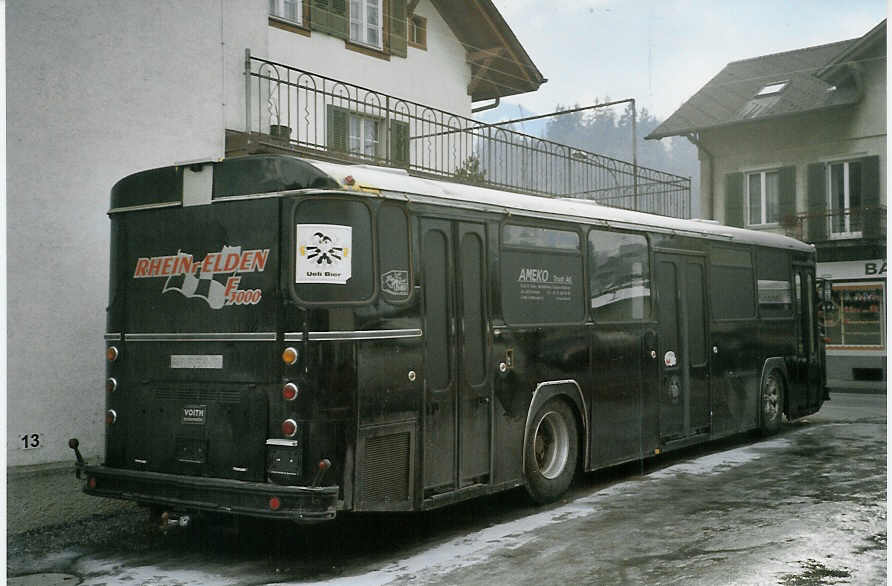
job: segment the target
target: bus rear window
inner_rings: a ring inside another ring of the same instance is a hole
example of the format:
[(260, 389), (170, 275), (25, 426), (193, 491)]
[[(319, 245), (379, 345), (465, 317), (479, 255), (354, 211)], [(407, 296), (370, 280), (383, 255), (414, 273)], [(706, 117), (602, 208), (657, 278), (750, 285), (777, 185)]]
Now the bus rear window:
[(338, 199), (320, 198), (302, 202), (296, 209), (295, 220), (294, 245), (295, 252), (294, 273), (295, 292), (302, 301), (326, 303), (361, 302), (370, 299), (374, 292), (373, 244), (370, 211), (362, 202)]

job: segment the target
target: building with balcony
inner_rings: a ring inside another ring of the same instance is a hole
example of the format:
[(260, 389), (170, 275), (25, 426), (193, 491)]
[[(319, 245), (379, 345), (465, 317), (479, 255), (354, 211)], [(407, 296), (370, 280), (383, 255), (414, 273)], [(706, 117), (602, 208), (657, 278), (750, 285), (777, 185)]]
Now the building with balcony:
[[(271, 121), (277, 132), (290, 123), (297, 133), (300, 111), (270, 110), (269, 96), (258, 93), (253, 104), (246, 104), (246, 49), (255, 72), (261, 61), (295, 67), (462, 117), (470, 117), (473, 103), (535, 90), (546, 81), (490, 0), (205, 0), (108, 3), (102, 0), (10, 0), (6, 5), (8, 280), (8, 392), (7, 461), (11, 467), (71, 461), (67, 438), (79, 437), (84, 455), (97, 459), (103, 452), (105, 306), (108, 302), (109, 232), (107, 217), (110, 187), (121, 177), (142, 169), (226, 156), (226, 130), (244, 131), (252, 113), (256, 118), (251, 129), (269, 138)], [(389, 129), (374, 112), (344, 98), (330, 111), (337, 130), (317, 129), (336, 144), (365, 153), (384, 153)], [(341, 98), (340, 85), (328, 89)]]
[(646, 138), (686, 136), (698, 147), (701, 178), (701, 209), (704, 216), (731, 225), (788, 234), (816, 245), (819, 276), (833, 280), (834, 306), (824, 317), (827, 337), (828, 379), (841, 386), (856, 381), (882, 381), (877, 386), (885, 387), (886, 342), (886, 20), (858, 38), (730, 63)]
[(12, 468), (72, 461), (67, 439), (78, 436), (84, 456), (97, 460), (103, 453), (105, 307), (108, 301), (109, 227), (106, 217), (111, 186), (119, 179), (142, 169), (216, 159), (241, 153), (284, 150), (314, 157), (398, 167), (414, 174), (444, 177), (546, 196), (581, 197), (683, 217), (689, 213), (690, 180), (474, 121), (472, 111), (477, 104), (537, 89), (545, 80), (490, 0), (206, 0), (109, 3), (104, 0), (8, 0), (6, 13), (8, 286), (7, 461)]

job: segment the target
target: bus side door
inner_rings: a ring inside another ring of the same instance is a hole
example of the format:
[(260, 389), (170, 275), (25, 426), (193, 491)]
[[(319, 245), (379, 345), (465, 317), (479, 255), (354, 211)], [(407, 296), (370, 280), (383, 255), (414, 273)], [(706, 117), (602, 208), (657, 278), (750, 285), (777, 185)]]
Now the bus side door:
[(486, 299), (486, 246), (485, 225), (474, 223), (423, 218), (421, 222), (422, 266), (425, 312), (425, 358), (426, 368), (424, 438), (424, 485), (426, 496), (445, 493), (466, 486), (489, 482), (490, 464), (492, 385), (487, 368), (488, 358)]
[(794, 264), (795, 329), (794, 371), (791, 375), (794, 392), (787, 398), (793, 417), (800, 413), (810, 412), (818, 408), (821, 402), (821, 382), (820, 363), (818, 354), (819, 350), (816, 337), (815, 298), (815, 287), (814, 272), (812, 268)]
[(659, 414), (660, 438), (668, 441), (707, 431), (710, 424), (710, 416), (705, 289), (705, 263), (702, 257), (693, 255), (657, 253), (655, 257), (656, 269), (655, 273), (659, 323), (658, 358), (661, 363)]

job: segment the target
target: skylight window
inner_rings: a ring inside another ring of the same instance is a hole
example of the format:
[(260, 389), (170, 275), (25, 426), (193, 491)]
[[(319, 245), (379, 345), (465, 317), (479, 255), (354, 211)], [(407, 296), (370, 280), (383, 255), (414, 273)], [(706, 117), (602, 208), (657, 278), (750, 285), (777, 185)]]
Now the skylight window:
[(783, 81), (770, 84), (764, 86), (756, 93), (754, 97), (761, 97), (776, 94), (781, 92), (785, 88), (789, 81)]

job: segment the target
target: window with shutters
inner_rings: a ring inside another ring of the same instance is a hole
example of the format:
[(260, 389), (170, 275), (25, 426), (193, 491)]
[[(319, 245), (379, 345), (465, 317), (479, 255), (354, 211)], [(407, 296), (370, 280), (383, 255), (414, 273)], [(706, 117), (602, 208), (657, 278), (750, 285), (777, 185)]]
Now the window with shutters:
[(275, 18), (284, 20), (294, 24), (303, 25), (303, 6), (302, 0), (269, 0), (269, 14)]
[(394, 120), (390, 120), (389, 150), (387, 142), (385, 119), (350, 111), (330, 104), (327, 114), (327, 145), (329, 150), (358, 156), (363, 159), (376, 160), (386, 160), (398, 166), (407, 166), (409, 162), (409, 123)]
[(427, 37), (427, 20), (425, 17), (414, 14), (410, 16), (408, 23), (408, 44), (413, 47), (427, 50), (427, 45), (426, 41)]
[(747, 212), (747, 224), (751, 226), (762, 225), (771, 225), (779, 223), (779, 199), (780, 187), (779, 174), (778, 170), (753, 172), (747, 174), (745, 183)]
[(840, 238), (860, 237), (862, 228), (862, 218), (861, 214), (862, 200), (862, 163), (859, 159), (853, 161), (835, 162), (827, 165), (829, 233), (831, 237)]
[(351, 42), (367, 45), (379, 49), (383, 49), (383, 20), (382, 0), (351, 0), (349, 8), (350, 38)]

